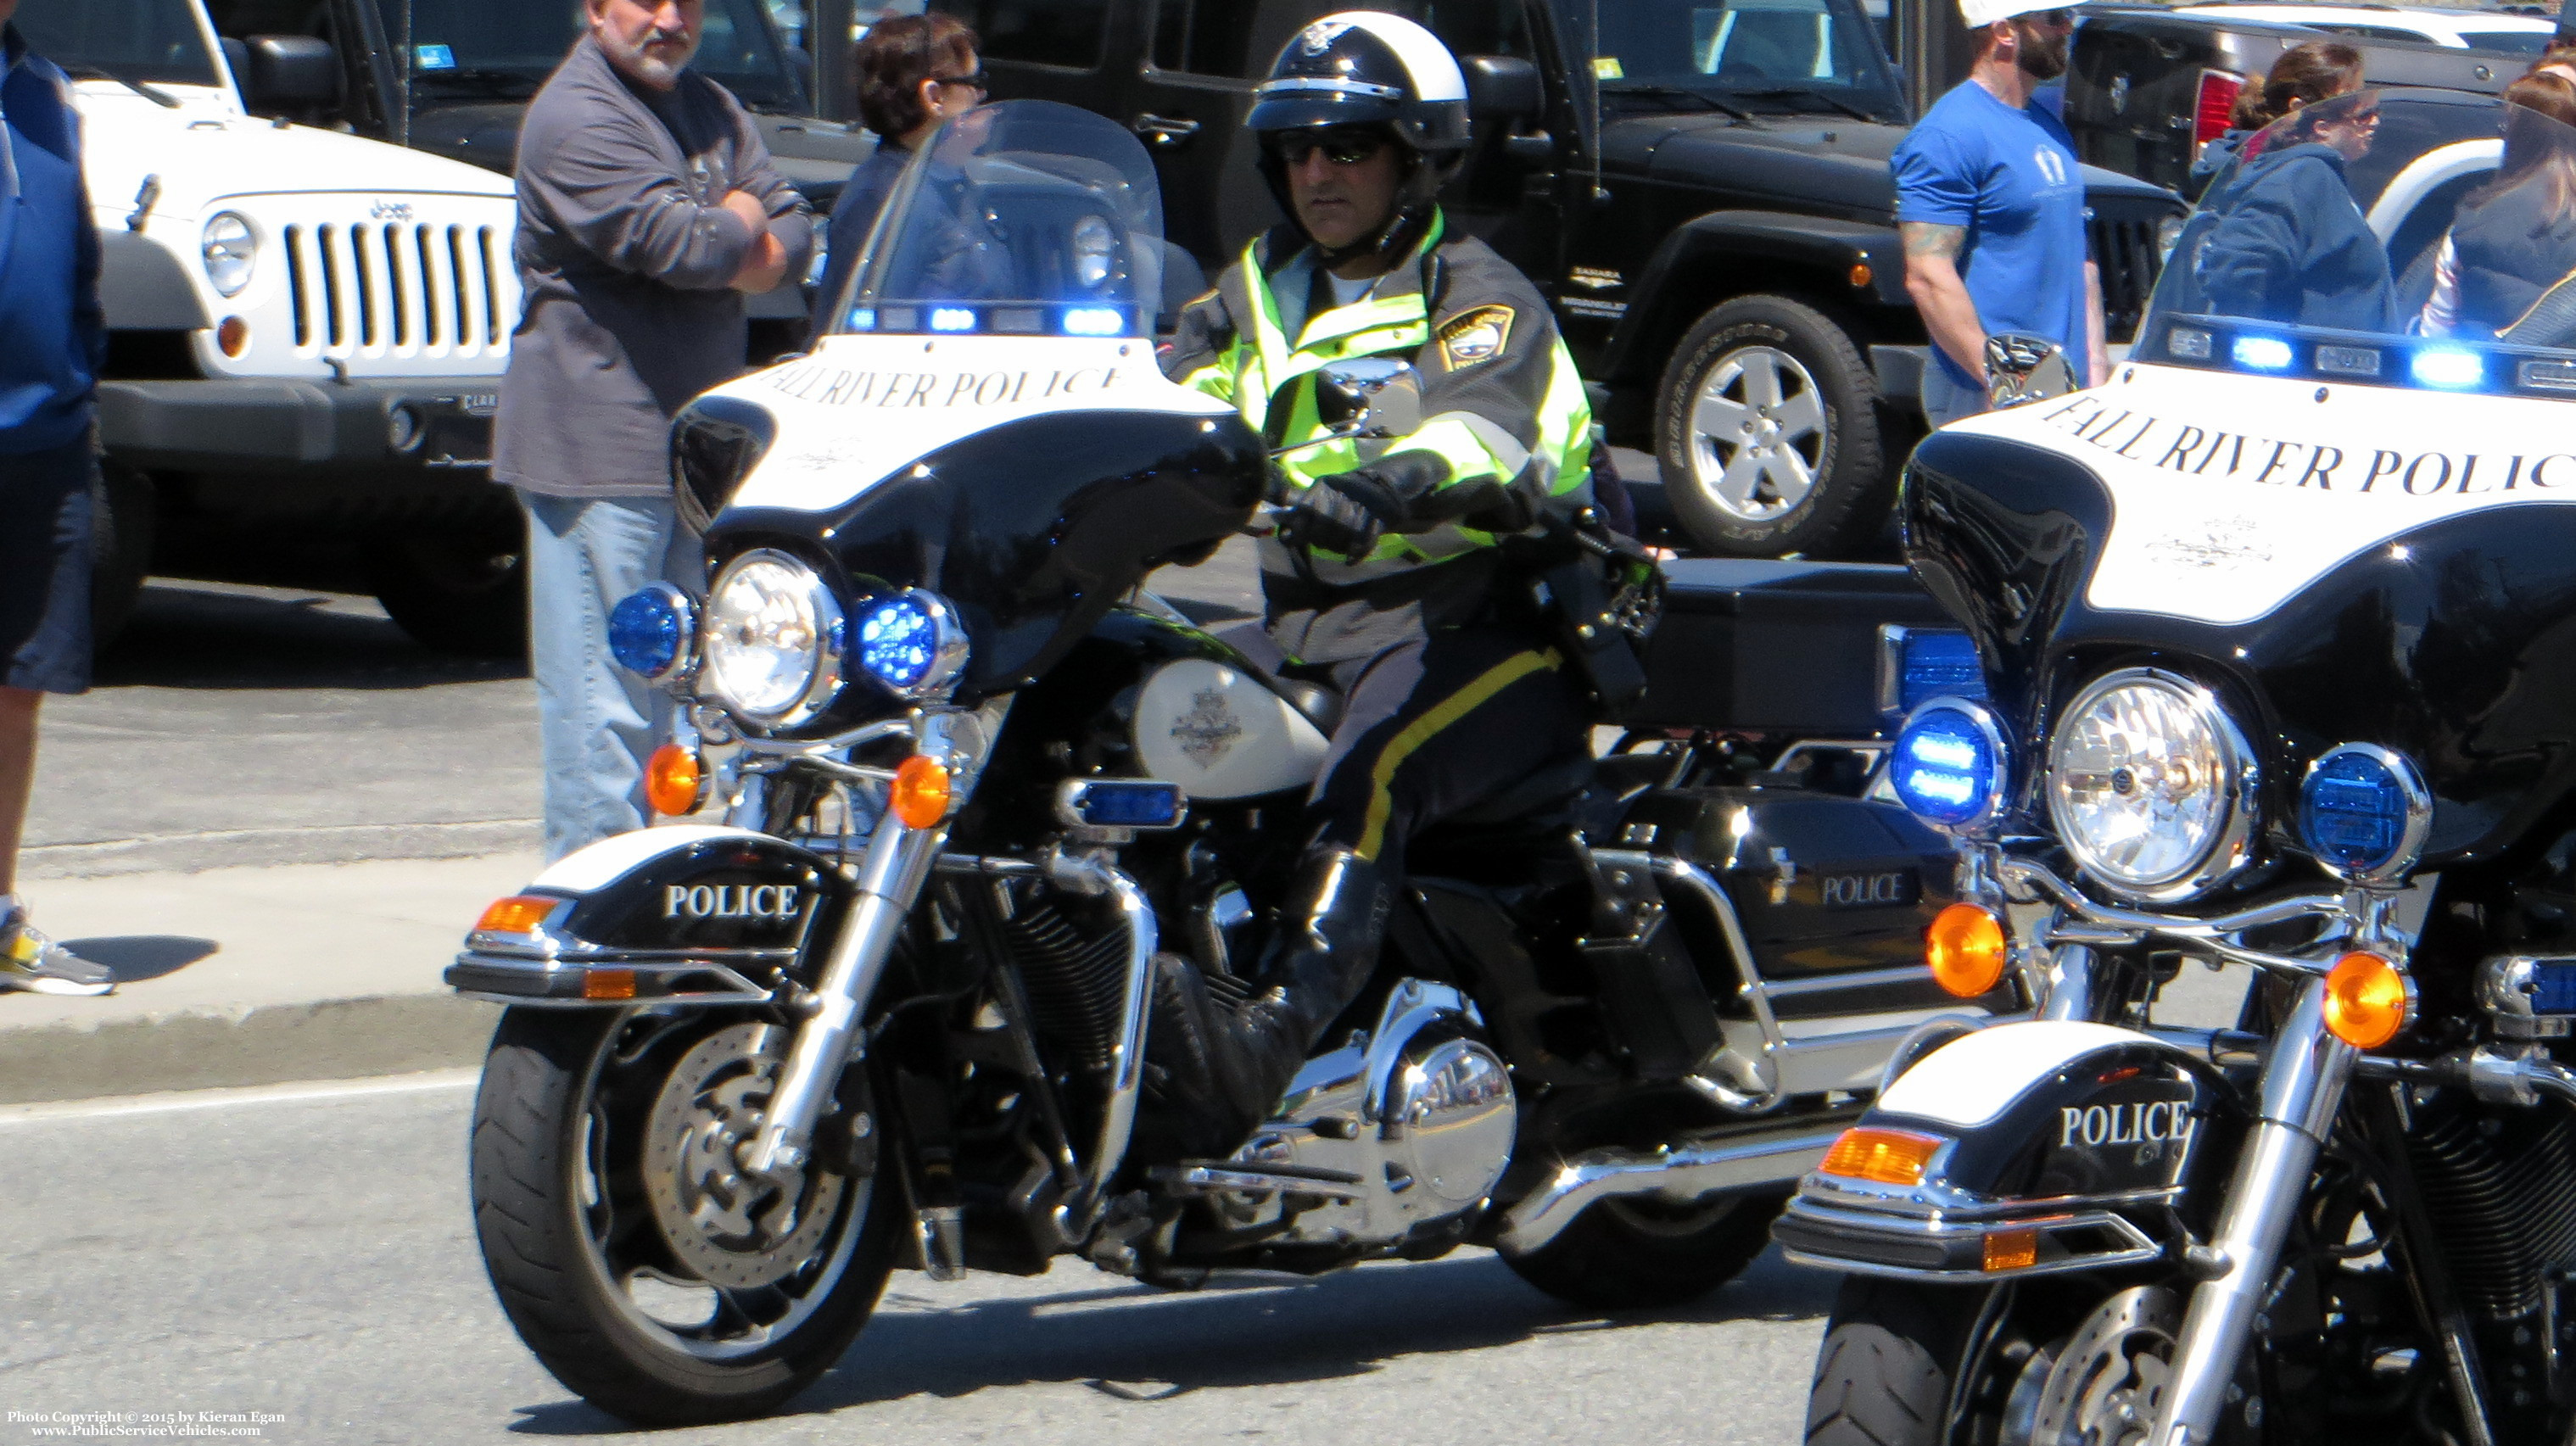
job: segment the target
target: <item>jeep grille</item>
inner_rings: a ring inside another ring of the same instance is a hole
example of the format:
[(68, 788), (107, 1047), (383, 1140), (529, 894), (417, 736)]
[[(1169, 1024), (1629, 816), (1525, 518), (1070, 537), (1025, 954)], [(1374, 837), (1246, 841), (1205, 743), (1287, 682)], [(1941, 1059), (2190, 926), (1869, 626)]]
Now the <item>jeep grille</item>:
[(361, 223), (289, 226), (283, 229), (297, 350), (340, 356), (363, 351), (445, 348), (463, 352), (501, 349), (511, 323), (500, 315), (493, 226)]
[(2131, 341), (2154, 288), (2159, 269), (2155, 238), (2160, 215), (2140, 217), (2097, 217), (2089, 223), (2091, 252), (2100, 272), (2107, 342), (2120, 343)]

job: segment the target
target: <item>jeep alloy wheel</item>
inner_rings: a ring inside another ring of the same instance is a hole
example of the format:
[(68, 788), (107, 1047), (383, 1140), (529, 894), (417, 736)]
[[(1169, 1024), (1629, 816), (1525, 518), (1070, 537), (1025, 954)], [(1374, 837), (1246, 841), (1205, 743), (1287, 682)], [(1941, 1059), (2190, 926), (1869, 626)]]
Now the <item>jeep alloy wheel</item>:
[(1696, 544), (1711, 552), (1739, 557), (1824, 553), (1871, 525), (1882, 469), (1874, 384), (1847, 335), (1821, 312), (1781, 296), (1752, 296), (1727, 301), (1706, 313), (1679, 345), (1665, 371), (1657, 420), (1657, 452), (1669, 504)]

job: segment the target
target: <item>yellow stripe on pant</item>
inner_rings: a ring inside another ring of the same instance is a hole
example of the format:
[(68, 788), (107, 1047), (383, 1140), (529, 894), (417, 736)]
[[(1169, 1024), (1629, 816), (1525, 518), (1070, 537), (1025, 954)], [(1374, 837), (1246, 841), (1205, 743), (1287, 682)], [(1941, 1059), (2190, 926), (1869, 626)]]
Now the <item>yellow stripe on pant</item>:
[(1542, 670), (1556, 670), (1563, 659), (1553, 648), (1517, 654), (1482, 674), (1399, 732), (1372, 766), (1370, 796), (1356, 855), (1374, 862), (1383, 846), (1385, 829), (1392, 810), (1391, 783), (1398, 766), (1433, 737), (1522, 678)]

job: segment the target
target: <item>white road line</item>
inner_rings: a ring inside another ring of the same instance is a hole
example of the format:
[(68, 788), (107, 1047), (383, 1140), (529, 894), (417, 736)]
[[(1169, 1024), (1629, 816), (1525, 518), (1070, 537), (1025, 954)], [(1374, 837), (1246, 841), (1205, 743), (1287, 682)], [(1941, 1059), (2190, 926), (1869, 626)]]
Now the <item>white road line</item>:
[(198, 1090), (129, 1097), (8, 1106), (0, 1106), (0, 1128), (24, 1124), (162, 1114), (266, 1104), (319, 1102), (469, 1088), (479, 1080), (479, 1070), (466, 1068), (367, 1079)]

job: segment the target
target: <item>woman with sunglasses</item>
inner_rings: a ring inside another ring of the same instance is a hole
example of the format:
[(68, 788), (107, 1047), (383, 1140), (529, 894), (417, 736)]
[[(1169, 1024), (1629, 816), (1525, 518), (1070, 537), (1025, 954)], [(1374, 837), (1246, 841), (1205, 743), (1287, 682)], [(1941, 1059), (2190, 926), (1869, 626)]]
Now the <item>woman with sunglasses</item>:
[[(2367, 153), (2378, 126), (2378, 96), (2357, 89), (2316, 101), (2293, 100), (2287, 115), (2247, 140), (2243, 163), (2213, 185), (2202, 206), (2220, 218), (2190, 263), (2211, 312), (2290, 324), (2364, 331), (2395, 330), (2397, 310), (2389, 259), (2347, 185), (2345, 167)], [(2353, 76), (2359, 78), (2358, 55), (2353, 53)]]
[(2433, 289), (2417, 325), (2422, 334), (2483, 340), (2495, 337), (2561, 347), (2576, 341), (2576, 326), (2541, 302), (2576, 278), (2576, 86), (2558, 69), (2537, 69), (2506, 88), (2503, 161), (2496, 178), (2464, 198), (2436, 257)]
[(2359, 52), (2345, 43), (2320, 41), (2298, 45), (2282, 53), (2259, 83), (2240, 91), (2226, 131), (2206, 145), (2190, 168), (2187, 195), (2197, 197), (2218, 174), (2237, 161), (2246, 140), (2304, 105), (2357, 91), (2363, 82), (2364, 64)]
[(854, 169), (833, 210), (826, 241), (826, 266), (816, 293), (814, 331), (819, 337), (862, 253), (873, 222), (913, 153), (947, 121), (980, 103), (986, 91), (975, 32), (949, 14), (936, 12), (889, 18), (875, 24), (856, 47), (853, 60), (862, 121), (880, 137), (877, 152)]

